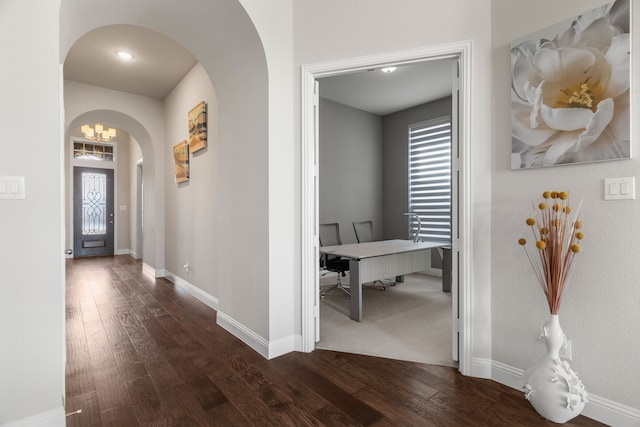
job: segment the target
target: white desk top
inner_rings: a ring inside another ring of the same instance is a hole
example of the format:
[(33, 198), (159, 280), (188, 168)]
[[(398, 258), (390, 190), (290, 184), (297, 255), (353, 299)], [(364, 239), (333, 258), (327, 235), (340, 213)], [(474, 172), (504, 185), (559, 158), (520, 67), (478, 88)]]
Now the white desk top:
[(379, 241), (361, 243), (319, 247), (319, 252), (358, 260), (368, 258), (390, 255), (394, 254), (447, 246), (449, 245), (437, 242), (414, 242), (410, 240), (385, 240)]

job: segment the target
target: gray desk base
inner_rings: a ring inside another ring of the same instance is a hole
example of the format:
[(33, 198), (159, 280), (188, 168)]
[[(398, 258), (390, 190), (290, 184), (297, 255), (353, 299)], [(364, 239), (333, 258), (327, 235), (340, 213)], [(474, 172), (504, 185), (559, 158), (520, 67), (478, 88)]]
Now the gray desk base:
[(350, 259), (350, 318), (358, 322), (362, 321), (362, 284), (374, 281), (382, 277), (388, 277), (399, 276), (410, 273), (425, 270), (430, 267), (430, 262), (429, 258), (424, 252), (429, 249), (395, 254), (379, 257), (366, 258), (358, 260)]

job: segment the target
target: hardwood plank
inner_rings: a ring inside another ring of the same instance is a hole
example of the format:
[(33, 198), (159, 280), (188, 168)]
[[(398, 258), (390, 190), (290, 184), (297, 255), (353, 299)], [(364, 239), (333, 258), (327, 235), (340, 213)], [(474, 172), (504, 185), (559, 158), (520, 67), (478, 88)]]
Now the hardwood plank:
[(75, 397), (91, 393), (96, 391), (94, 376), (86, 340), (84, 337), (67, 341), (67, 359), (65, 376), (66, 390), (67, 397)]
[(372, 407), (360, 400), (352, 394), (333, 383), (329, 379), (315, 371), (305, 366), (300, 366), (296, 371), (296, 376), (311, 384), (314, 391), (337, 408), (341, 410), (362, 425), (369, 425), (383, 417), (381, 413)]
[(298, 426), (316, 426), (318, 427), (323, 425), (317, 417), (307, 411), (305, 407), (300, 405), (293, 399), (283, 391), (273, 384), (259, 389), (260, 399), (270, 408), (271, 412), (279, 415), (283, 420), (283, 425)]
[(157, 389), (161, 392), (169, 390), (176, 387), (182, 386), (184, 382), (175, 371), (171, 365), (164, 359), (161, 360), (145, 362), (145, 368), (149, 375), (152, 379)]
[(314, 412), (314, 416), (325, 426), (345, 427), (352, 427), (361, 426), (361, 424), (333, 405), (330, 404), (325, 406), (319, 410)]
[(206, 414), (209, 422), (208, 426), (219, 427), (223, 427), (246, 426), (250, 425), (249, 420), (241, 414), (241, 412), (236, 409), (231, 402), (227, 402), (209, 410)]
[(126, 383), (133, 380), (147, 376), (149, 373), (147, 372), (146, 365), (135, 349), (129, 350), (114, 354), (118, 368), (124, 382)]
[(81, 395), (67, 398), (65, 407), (67, 427), (100, 426), (102, 425), (96, 391)]
[[(432, 427), (438, 426), (421, 416), (408, 405), (405, 403), (410, 399), (403, 394), (401, 395), (396, 394), (391, 390), (383, 389), (381, 390), (376, 387), (365, 387), (356, 393), (355, 396), (384, 414), (386, 420), (394, 422), (397, 425)], [(425, 398), (427, 400), (430, 396)]]
[(116, 363), (109, 365), (95, 366), (93, 372), (95, 380), (97, 396), (101, 412), (125, 405), (129, 403), (127, 392), (123, 381), (120, 375)]
[(193, 396), (192, 391), (188, 386), (183, 386), (168, 390), (167, 392), (161, 394), (161, 400), (164, 408), (165, 420), (165, 425), (186, 426), (206, 426), (210, 425), (210, 415), (202, 407), (195, 397)]
[(125, 426), (130, 427), (135, 427), (140, 425), (137, 420), (132, 406), (130, 404), (102, 412), (100, 415), (101, 427), (121, 427)]
[(131, 381), (127, 382), (126, 389), (138, 422), (143, 425), (148, 425), (152, 424), (159, 425), (163, 425), (166, 414), (157, 391), (150, 377), (147, 376), (135, 379)]

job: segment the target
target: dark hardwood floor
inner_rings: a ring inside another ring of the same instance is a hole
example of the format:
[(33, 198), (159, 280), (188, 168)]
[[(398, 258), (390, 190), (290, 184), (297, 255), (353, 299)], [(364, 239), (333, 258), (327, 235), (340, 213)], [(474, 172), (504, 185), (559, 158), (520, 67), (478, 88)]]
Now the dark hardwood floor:
[[(538, 416), (520, 392), (491, 381), (464, 377), (452, 368), (319, 350), (310, 354), (293, 353), (268, 361), (216, 324), (216, 312), (164, 279), (153, 279), (143, 274), (141, 263), (127, 256), (67, 260), (67, 327), (66, 413), (68, 426), (418, 426), (549, 426), (556, 425)], [(603, 425), (584, 417), (577, 417), (566, 426), (592, 426)]]

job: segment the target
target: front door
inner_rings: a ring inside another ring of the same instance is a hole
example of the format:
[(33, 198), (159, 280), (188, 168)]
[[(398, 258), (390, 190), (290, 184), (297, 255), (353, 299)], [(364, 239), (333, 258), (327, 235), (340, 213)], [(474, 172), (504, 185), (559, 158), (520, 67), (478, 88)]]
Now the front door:
[(113, 175), (113, 169), (74, 167), (74, 257), (114, 255), (114, 209), (113, 192), (114, 188)]

